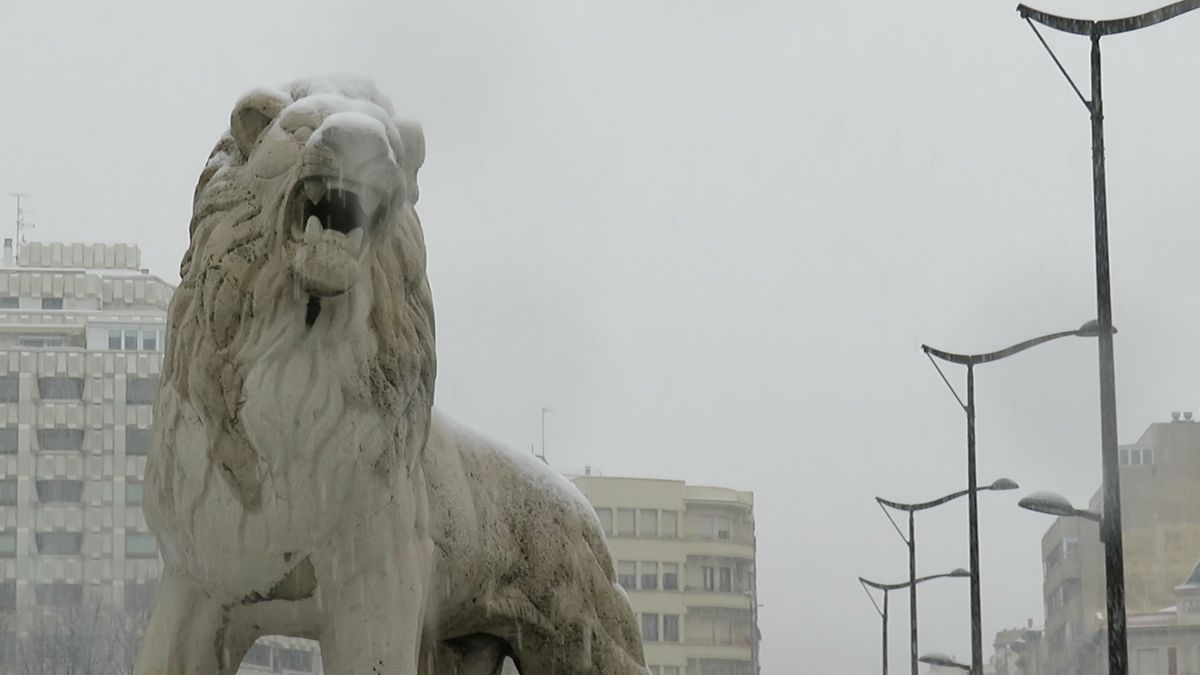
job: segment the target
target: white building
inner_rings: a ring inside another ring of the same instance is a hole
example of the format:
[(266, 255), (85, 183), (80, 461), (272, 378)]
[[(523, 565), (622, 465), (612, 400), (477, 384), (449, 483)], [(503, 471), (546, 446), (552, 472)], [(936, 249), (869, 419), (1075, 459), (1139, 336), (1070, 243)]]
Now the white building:
[[(156, 579), (161, 568), (155, 539), (146, 526), (140, 508), (145, 457), (151, 445), (151, 411), (162, 361), (166, 308), (174, 288), (141, 268), (139, 249), (133, 245), (28, 243), (15, 256), (11, 240), (5, 240), (0, 265), (0, 613), (33, 607), (62, 607), (92, 602), (119, 606), (148, 604), (147, 581)], [(0, 634), (0, 660), (12, 660), (14, 635), (10, 629)]]
[(585, 475), (572, 480), (594, 507), (607, 536), (619, 583), (626, 589), (638, 621), (648, 666), (655, 675), (757, 675), (759, 642), (755, 528), (752, 493), (726, 488), (690, 485), (674, 480), (617, 478)]

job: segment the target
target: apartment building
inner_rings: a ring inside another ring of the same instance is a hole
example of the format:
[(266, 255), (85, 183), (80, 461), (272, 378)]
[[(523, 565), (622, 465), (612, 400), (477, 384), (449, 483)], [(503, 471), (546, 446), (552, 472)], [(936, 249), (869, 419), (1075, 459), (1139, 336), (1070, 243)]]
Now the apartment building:
[[(145, 458), (151, 445), (151, 412), (162, 364), (165, 314), (173, 287), (141, 267), (138, 247), (125, 244), (28, 243), (15, 252), (12, 240), (5, 239), (0, 264), (0, 612), (14, 615), (24, 608), (77, 606), (89, 602), (120, 606), (147, 606), (160, 565), (155, 539), (146, 526), (140, 509)], [(16, 624), (7, 620), (0, 635), (0, 663), (13, 660)]]
[(688, 485), (681, 481), (620, 478), (585, 475), (572, 478), (574, 483), (592, 504), (605, 531), (617, 569), (618, 582), (627, 590), (638, 621), (649, 667), (657, 675), (757, 675), (759, 636), (757, 624), (756, 547), (752, 493), (725, 488)]
[[(1130, 672), (1164, 675), (1200, 674), (1200, 656), (1183, 637), (1178, 654), (1169, 661), (1163, 636), (1188, 636), (1193, 632), (1192, 622), (1200, 616), (1182, 608), (1178, 594), (1187, 590), (1200, 554), (1200, 429), (1190, 413), (1172, 413), (1172, 421), (1152, 424), (1135, 443), (1120, 446), (1119, 454)], [(1040, 666), (1042, 674), (1059, 675), (1107, 672), (1104, 550), (1096, 523), (1080, 518), (1057, 518), (1042, 538), (1045, 662)], [(1097, 512), (1102, 510), (1101, 493), (1097, 490), (1088, 507)], [(1139, 657), (1146, 669), (1136, 670)], [(1187, 597), (1186, 603), (1200, 604)]]

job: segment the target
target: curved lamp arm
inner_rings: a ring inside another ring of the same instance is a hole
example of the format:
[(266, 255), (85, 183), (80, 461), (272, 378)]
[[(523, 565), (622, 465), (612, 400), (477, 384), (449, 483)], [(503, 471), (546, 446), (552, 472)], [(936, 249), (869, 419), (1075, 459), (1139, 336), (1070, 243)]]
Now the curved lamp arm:
[(1200, 7), (1200, 0), (1180, 0), (1180, 1), (1136, 16), (1098, 21), (1069, 18), (1051, 14), (1021, 4), (1016, 8), (1022, 18), (1032, 20), (1057, 30), (1080, 35), (1098, 37), (1132, 31), (1160, 23)]
[[(902, 511), (910, 512), (919, 511), (938, 506), (968, 494), (971, 490), (963, 489), (926, 502), (918, 503), (902, 503), (876, 497), (876, 501), (884, 506)], [(998, 491), (1016, 489), (1020, 485), (1006, 478), (1001, 478), (986, 486), (977, 487), (977, 491), (983, 491), (987, 490)]]
[[(889, 591), (907, 588), (915, 583), (908, 581), (892, 584), (887, 584), (876, 582), (860, 577), (859, 578), (860, 583), (882, 591)], [(940, 578), (957, 577), (969, 577), (971, 574), (964, 569), (959, 568), (947, 573), (931, 575), (917, 578), (915, 582), (917, 584), (934, 579)]]

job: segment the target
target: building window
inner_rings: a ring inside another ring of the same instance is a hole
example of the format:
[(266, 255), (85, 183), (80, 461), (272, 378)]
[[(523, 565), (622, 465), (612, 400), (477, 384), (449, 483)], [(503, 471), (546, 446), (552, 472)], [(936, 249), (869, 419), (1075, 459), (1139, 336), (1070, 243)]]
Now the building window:
[(627, 590), (636, 590), (637, 586), (637, 577), (636, 562), (632, 561), (619, 561), (617, 570), (618, 574), (618, 583)]
[(42, 377), (38, 379), (39, 397), (46, 400), (76, 400), (82, 398), (84, 391), (84, 378), (64, 377)]
[(127, 506), (143, 504), (144, 492), (144, 483), (136, 481), (128, 481), (125, 487), (125, 503)]
[(153, 601), (156, 584), (150, 583), (135, 583), (127, 580), (124, 589), (124, 606), (127, 611), (134, 611), (145, 612), (153, 609)]
[(145, 328), (107, 328), (107, 349), (112, 350), (135, 351), (162, 351), (164, 344), (164, 332), (159, 326)]
[(678, 563), (663, 563), (662, 586), (663, 590), (678, 590), (678, 571), (679, 567)]
[(719, 592), (732, 592), (732, 568), (728, 567), (722, 567), (718, 570), (720, 571), (719, 582)]
[(78, 584), (58, 583), (48, 583), (46, 584), (36, 584), (35, 589), (35, 597), (38, 605), (55, 607), (78, 606), (82, 601), (82, 586)]
[(15, 297), (0, 297), (0, 309), (19, 309), (19, 298)]
[(19, 402), (20, 398), (19, 393), (19, 377), (15, 375), (8, 375), (4, 376), (0, 376), (0, 402)]
[(253, 644), (242, 659), (242, 665), (251, 665), (258, 666), (269, 669), (272, 665), (271, 658), (271, 647), (259, 644)]
[(658, 562), (641, 562), (641, 575), (640, 577), (641, 589), (646, 590), (656, 590), (658, 587)]
[(41, 308), (44, 310), (63, 310), (63, 298), (48, 297), (48, 298), (41, 298)]
[(0, 634), (0, 666), (12, 666), (16, 664), (16, 634), (12, 631), (5, 631)]
[(0, 582), (0, 612), (11, 611), (15, 611), (16, 587), (15, 580), (9, 580)]
[(1184, 599), (1182, 606), (1184, 612), (1189, 613), (1196, 613), (1200, 612), (1200, 598)]
[(126, 534), (125, 543), (125, 556), (131, 558), (150, 558), (157, 557), (158, 553), (157, 548), (157, 542), (154, 535), (143, 533), (135, 533), (131, 532)]
[(658, 621), (659, 615), (654, 613), (643, 613), (641, 616), (641, 636), (643, 642), (655, 642), (659, 641), (659, 626)]
[(625, 536), (633, 536), (636, 532), (636, 527), (635, 523), (636, 517), (636, 510), (632, 509), (617, 509), (617, 525), (615, 534)]
[(679, 615), (671, 614), (663, 614), (663, 641), (668, 642), (679, 642)]
[(59, 347), (63, 347), (65, 343), (64, 338), (57, 336), (18, 336), (17, 341), (17, 345), (21, 347), (34, 348)]
[(312, 652), (304, 650), (285, 648), (277, 648), (275, 655), (275, 664), (276, 670), (291, 671), (309, 673), (312, 671)]
[(677, 537), (678, 525), (678, 512), (671, 510), (663, 510), (660, 515), (661, 537), (673, 539)]
[(1153, 448), (1132, 448), (1130, 449), (1121, 449), (1119, 452), (1119, 463), (1123, 466), (1148, 466), (1154, 464)]
[(650, 509), (642, 509), (640, 513), (639, 530), (638, 535), (644, 537), (658, 537), (658, 511)]
[(151, 377), (147, 378), (132, 378), (126, 381), (126, 400), (127, 404), (153, 404), (158, 390), (160, 381), (159, 377)]
[(77, 451), (82, 450), (84, 438), (84, 430), (80, 429), (54, 428), (50, 429), (37, 429), (37, 436), (39, 449), (45, 451), (65, 451), (70, 450)]
[(17, 480), (14, 478), (0, 480), (0, 505), (17, 505)]
[(715, 535), (718, 540), (729, 540), (731, 537), (731, 529), (732, 531), (731, 519), (727, 517), (719, 517), (715, 519)]
[(82, 533), (76, 532), (40, 532), (35, 534), (37, 553), (44, 555), (80, 555), (82, 546)]
[(14, 454), (18, 452), (18, 444), (19, 438), (18, 433), (18, 429), (14, 427), (0, 427), (0, 454)]
[(595, 511), (605, 535), (611, 537), (613, 534), (613, 514), (611, 508), (596, 508)]
[(14, 427), (0, 427), (0, 454), (15, 454), (18, 450), (18, 444), (19, 438), (18, 433), (18, 429)]
[(680, 675), (680, 670), (679, 666), (663, 666), (662, 671), (662, 675)]
[(36, 485), (36, 490), (39, 502), (44, 503), (81, 503), (84, 485), (81, 480), (37, 480)]
[(702, 568), (703, 578), (703, 590), (708, 591), (714, 591), (716, 587), (716, 581), (715, 568), (713, 567), (706, 566)]
[(11, 558), (16, 556), (16, 531), (5, 531), (0, 533), (0, 558)]
[(125, 449), (126, 455), (148, 455), (153, 445), (153, 431), (149, 429), (126, 428), (126, 444)]

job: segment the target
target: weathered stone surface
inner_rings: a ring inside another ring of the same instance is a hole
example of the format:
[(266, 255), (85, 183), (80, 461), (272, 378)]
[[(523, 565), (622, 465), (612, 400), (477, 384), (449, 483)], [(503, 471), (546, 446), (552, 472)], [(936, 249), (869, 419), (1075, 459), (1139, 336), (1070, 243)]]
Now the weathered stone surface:
[(628, 601), (615, 582), (612, 562), (593, 510), (571, 485), (547, 468), (435, 413), (432, 406), (436, 368), (433, 309), (426, 274), (423, 236), (414, 207), (425, 144), (419, 127), (398, 122), (390, 105), (369, 82), (340, 79), (297, 82), (281, 90), (257, 89), (238, 102), (196, 188), (190, 245), (181, 267), (182, 281), (170, 307), (166, 364), (155, 412), (157, 444), (147, 466), (145, 512), (162, 545), (165, 575), (135, 673), (139, 675), (231, 674), (258, 635), (283, 634), (318, 639), (330, 675), (445, 673), (489, 675), (510, 654), (526, 675), (644, 673), (642, 650)]

